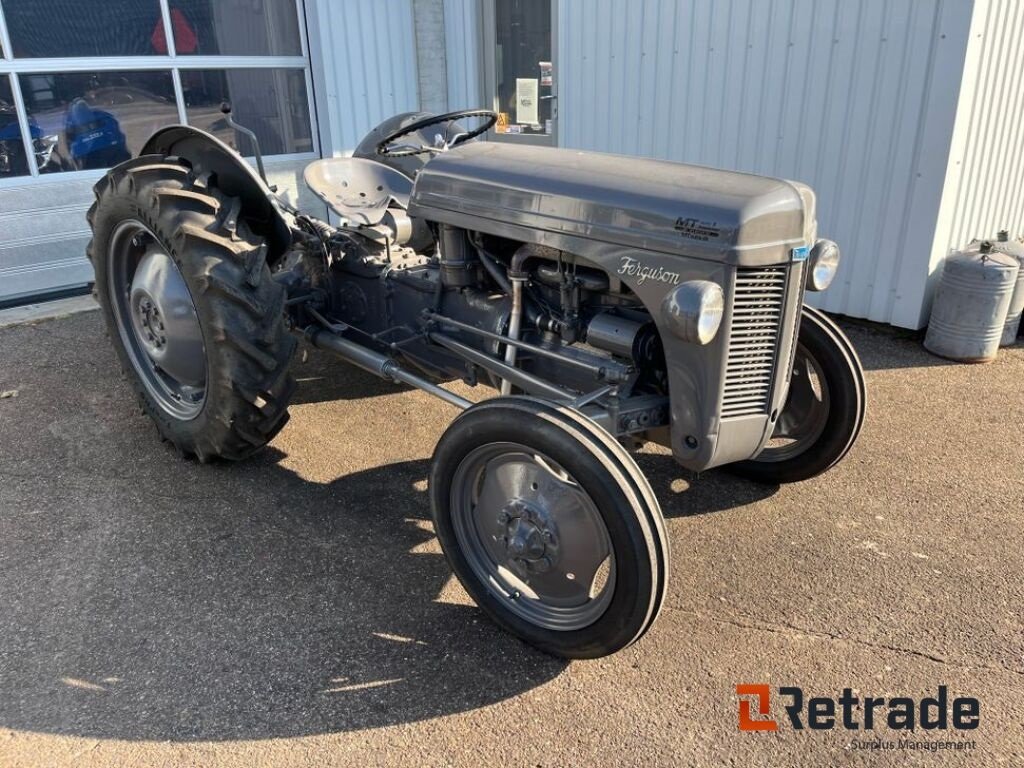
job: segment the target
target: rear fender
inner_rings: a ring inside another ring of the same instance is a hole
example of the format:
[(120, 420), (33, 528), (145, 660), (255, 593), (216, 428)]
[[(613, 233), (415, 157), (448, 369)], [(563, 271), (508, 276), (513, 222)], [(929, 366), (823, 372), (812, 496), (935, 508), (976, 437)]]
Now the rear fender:
[(196, 174), (210, 173), (215, 177), (215, 186), (227, 195), (238, 198), (241, 202), (241, 215), (256, 233), (266, 239), (268, 247), (268, 262), (272, 263), (287, 251), (291, 244), (291, 229), (280, 208), (276, 196), (258, 174), (236, 151), (214, 136), (194, 127), (176, 125), (164, 128), (153, 134), (142, 149), (141, 154), (154, 154), (179, 157), (189, 162)]

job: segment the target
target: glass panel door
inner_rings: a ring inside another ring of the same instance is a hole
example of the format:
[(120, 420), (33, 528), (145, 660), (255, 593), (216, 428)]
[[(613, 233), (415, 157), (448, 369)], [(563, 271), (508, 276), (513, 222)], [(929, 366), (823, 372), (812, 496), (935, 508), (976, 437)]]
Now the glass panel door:
[(487, 99), (499, 116), (499, 121), (491, 133), (494, 140), (555, 146), (557, 125), (557, 97), (554, 66), (554, 27), (553, 4), (550, 0), (488, 0), (485, 4), (484, 22)]

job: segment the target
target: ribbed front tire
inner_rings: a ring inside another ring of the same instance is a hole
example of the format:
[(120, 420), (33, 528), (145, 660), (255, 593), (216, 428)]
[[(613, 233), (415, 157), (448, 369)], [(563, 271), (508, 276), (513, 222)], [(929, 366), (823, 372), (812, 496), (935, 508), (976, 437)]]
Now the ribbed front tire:
[(432, 515), (439, 542), (457, 577), (481, 609), (502, 627), (545, 652), (565, 658), (595, 658), (612, 654), (637, 641), (654, 623), (664, 598), (669, 556), (669, 544), (660, 507), (646, 479), (626, 450), (597, 424), (572, 409), (533, 397), (498, 397), (468, 408), (450, 426), (435, 448), (429, 482)]
[[(840, 328), (826, 314), (805, 305), (802, 316), (793, 378), (788, 399), (776, 428), (777, 435), (784, 424), (791, 423), (798, 437), (786, 446), (774, 447), (771, 443), (759, 455), (750, 460), (727, 465), (727, 470), (747, 479), (766, 484), (779, 484), (800, 482), (824, 473), (840, 462), (852, 448), (859, 435), (866, 415), (867, 391), (863, 369), (852, 344)], [(809, 385), (807, 378), (812, 368), (818, 390)], [(818, 428), (810, 428), (816, 420)]]

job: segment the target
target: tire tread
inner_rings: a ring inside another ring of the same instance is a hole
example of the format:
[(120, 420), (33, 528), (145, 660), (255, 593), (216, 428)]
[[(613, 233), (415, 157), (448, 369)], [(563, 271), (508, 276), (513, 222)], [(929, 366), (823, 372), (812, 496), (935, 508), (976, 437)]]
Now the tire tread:
[[(217, 458), (236, 460), (247, 458), (268, 443), (288, 421), (287, 407), (296, 385), (288, 370), (298, 344), (284, 325), (285, 289), (272, 279), (266, 258), (266, 242), (254, 234), (241, 214), (241, 202), (218, 189), (211, 174), (195, 174), (189, 163), (179, 158), (150, 155), (132, 159), (113, 168), (93, 186), (95, 199), (87, 215), (93, 235), (86, 250), (97, 274), (96, 286), (108, 328), (124, 370), (139, 397), (144, 411), (155, 421), (161, 437), (183, 454), (204, 462)], [(165, 414), (149, 397), (124, 350), (106, 291), (106, 252), (113, 228), (126, 218), (136, 218), (153, 232), (179, 268), (190, 287), (207, 343), (207, 400), (202, 413), (191, 422), (178, 421)]]

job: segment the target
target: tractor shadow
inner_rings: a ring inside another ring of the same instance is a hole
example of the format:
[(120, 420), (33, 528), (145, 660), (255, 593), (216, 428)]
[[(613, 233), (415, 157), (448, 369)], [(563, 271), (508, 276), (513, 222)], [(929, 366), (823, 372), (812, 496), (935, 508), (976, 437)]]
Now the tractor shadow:
[[(666, 518), (686, 517), (736, 508), (768, 498), (778, 492), (779, 486), (758, 484), (720, 470), (695, 473), (680, 467), (668, 453), (640, 453), (633, 456), (653, 487)], [(335, 400), (350, 400), (384, 395), (413, 389), (404, 385), (384, 381), (328, 353), (307, 346), (308, 354), (305, 360), (294, 368), (299, 385), (292, 404), (328, 402)]]
[[(306, 481), (280, 464), (284, 456), (272, 448), (239, 465), (181, 463), (169, 450), (154, 446), (153, 456), (132, 472), (130, 493), (118, 488), (102, 526), (103, 544), (92, 548), (73, 542), (95, 525), (96, 508), (77, 519), (72, 510), (80, 500), (68, 499), (70, 541), (53, 548), (50, 532), (16, 531), (10, 546), (22, 553), (0, 578), (0, 593), (7, 614), (4, 645), (0, 650), (0, 725), (9, 729), (106, 739), (184, 742), (281, 738), (353, 731), (419, 721), (489, 706), (544, 685), (559, 676), (568, 663), (541, 653), (493, 625), (451, 581), (451, 573), (433, 535), (426, 492), (427, 460), (417, 460), (368, 469), (323, 484)], [(712, 472), (691, 478), (681, 491), (678, 467), (669, 456), (640, 455), (668, 517), (706, 513), (754, 501), (774, 491)], [(176, 465), (183, 476), (170, 491), (165, 480)], [(155, 499), (146, 495), (151, 484), (169, 492)], [(55, 561), (70, 554), (74, 557), (71, 570)]]
[(366, 372), (328, 352), (314, 348), (303, 342), (292, 366), (292, 373), (298, 383), (298, 387), (291, 401), (292, 405), (311, 404), (343, 400), (354, 400), (408, 391), (413, 388), (407, 385), (386, 381)]
[(779, 486), (755, 483), (719, 469), (697, 473), (684, 469), (668, 453), (642, 453), (633, 455), (638, 465), (650, 483), (661, 506), (665, 518), (683, 518), (735, 509), (769, 498), (779, 492)]
[[(280, 465), (281, 454), (270, 448), (249, 462), (236, 466), (188, 464), (181, 474), (196, 477), (204, 490), (195, 491), (178, 479), (172, 501), (133, 500), (122, 490), (103, 527), (107, 539), (97, 551), (78, 545), (76, 573), (66, 580), (53, 575), (64, 571), (35, 532), (9, 544), (26, 550), (6, 576), (0, 573), (0, 594), (8, 614), (0, 662), (0, 727), (105, 739), (176, 741), (263, 739), (350, 731), (412, 722), (488, 706), (542, 685), (561, 674), (567, 663), (538, 652), (495, 626), (449, 580), (451, 575), (430, 527), (425, 460), (399, 463), (350, 474), (327, 484), (309, 483)], [(143, 467), (131, 479), (142, 491), (158, 478)]]
[[(298, 737), (397, 725), (474, 710), (515, 697), (551, 682), (566, 669), (566, 662), (540, 653), (490, 622), (457, 587), (432, 532), (426, 488), (428, 461), (415, 460), (354, 471), (325, 483), (305, 479), (288, 468), (288, 458), (272, 447), (238, 465), (187, 463), (153, 439), (152, 426), (136, 412), (108, 348), (96, 346), (96, 317), (79, 320), (73, 345), (46, 344), (36, 353), (43, 359), (6, 418), (8, 457), (34, 457), (0, 486), (0, 728), (101, 739), (185, 742)], [(682, 471), (668, 455), (641, 454), (638, 458), (669, 518), (730, 508), (763, 498), (774, 491), (715, 472), (694, 476)], [(300, 398), (372, 397), (397, 389), (321, 354), (295, 373), (324, 376), (324, 386), (299, 386)], [(53, 370), (89, 370), (76, 385)], [(61, 470), (33, 472), (36, 465)]]

